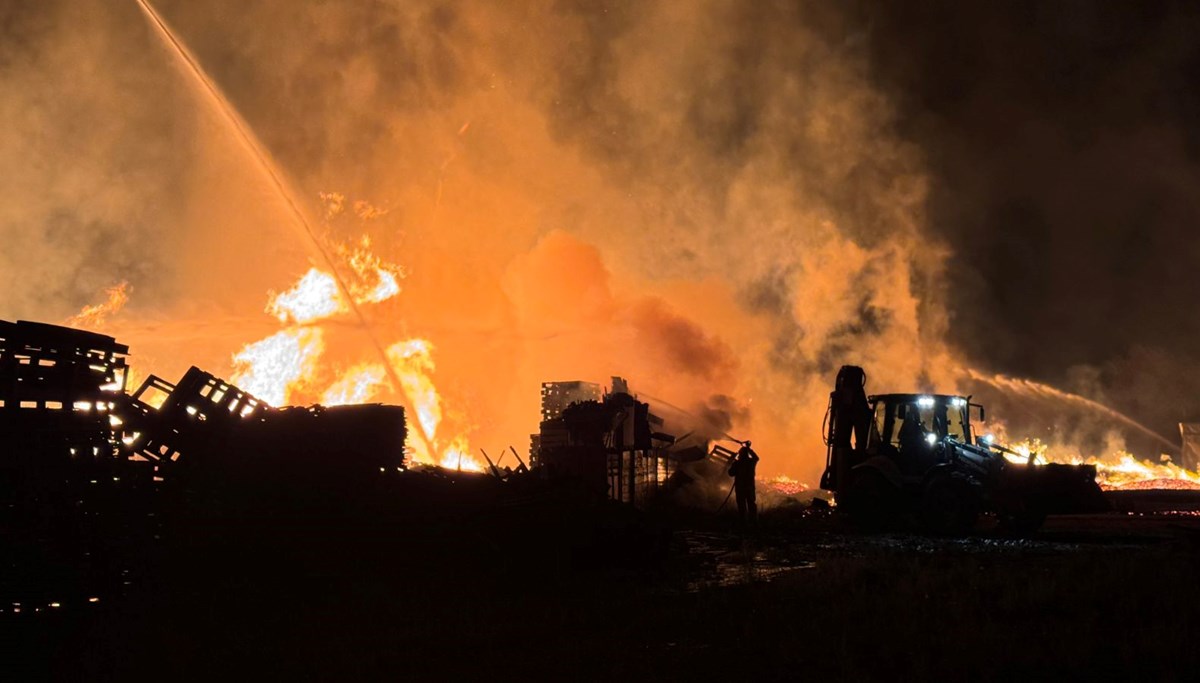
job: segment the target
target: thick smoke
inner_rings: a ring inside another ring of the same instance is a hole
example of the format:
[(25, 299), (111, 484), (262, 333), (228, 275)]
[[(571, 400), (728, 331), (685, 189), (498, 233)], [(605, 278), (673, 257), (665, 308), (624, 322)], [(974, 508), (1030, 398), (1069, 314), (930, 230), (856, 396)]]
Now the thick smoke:
[(957, 255), (948, 262), (948, 301), (955, 315), (949, 339), (992, 370), (1046, 381), (1113, 405), (1167, 436), (1178, 437), (1175, 421), (1200, 419), (1200, 316), (1195, 315), (1200, 287), (1200, 202), (1194, 189), (1200, 181), (1200, 9), (1193, 3), (1124, 3), (1075, 1), (1047, 3), (866, 3), (859, 19), (871, 27), (872, 67), (877, 85), (897, 104), (899, 127), (928, 153), (930, 227)]
[[(380, 210), (325, 224), (330, 239), (351, 240), (366, 231), (380, 254), (406, 266), (405, 293), (372, 322), (381, 329), (426, 337), (436, 345), (437, 381), (448, 401), (470, 417), (479, 444), (522, 443), (537, 421), (538, 382), (627, 375), (634, 389), (686, 407), (732, 396), (731, 430), (754, 441), (766, 471), (815, 479), (823, 460), (819, 428), (832, 379), (843, 362), (865, 365), (878, 391), (951, 387), (959, 359), (945, 348), (943, 269), (950, 251), (926, 230), (927, 176), (923, 154), (897, 131), (893, 101), (873, 81), (867, 24), (817, 3), (726, 2), (320, 3), (161, 0), (155, 3), (321, 217), (320, 192), (336, 192)], [(136, 295), (112, 330), (167, 376), (193, 362), (226, 374), (230, 355), (271, 322), (260, 313), (268, 289), (281, 289), (305, 271), (305, 248), (270, 190), (131, 4), (96, 1), (5, 9), (3, 52), (0, 106), (10, 125), (0, 159), (18, 185), (5, 187), (0, 222), (6, 238), (29, 242), (20, 259), (6, 250), (5, 315), (59, 320), (118, 281), (129, 280)]]

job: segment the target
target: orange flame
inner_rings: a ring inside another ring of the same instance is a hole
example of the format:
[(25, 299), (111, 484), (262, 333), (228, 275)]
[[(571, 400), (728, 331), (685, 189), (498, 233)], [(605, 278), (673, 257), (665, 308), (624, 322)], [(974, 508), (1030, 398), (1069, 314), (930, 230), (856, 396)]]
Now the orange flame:
[(1165, 454), (1158, 463), (1147, 460), (1140, 460), (1123, 449), (1117, 448), (1110, 453), (1100, 457), (1093, 455), (1086, 456), (1051, 447), (1036, 439), (1025, 439), (1009, 446), (1018, 456), (1006, 455), (1005, 457), (1016, 462), (1028, 462), (1031, 454), (1035, 465), (1050, 462), (1073, 464), (1088, 464), (1096, 466), (1098, 483), (1105, 490), (1122, 489), (1153, 488), (1177, 489), (1184, 488), (1200, 488), (1200, 473), (1184, 468), (1173, 463)]
[(324, 350), (323, 332), (318, 328), (303, 327), (286, 329), (266, 338), (247, 345), (233, 357), (235, 372), (231, 380), (234, 384), (271, 405), (278, 406), (287, 404), (291, 398), (297, 396), (303, 386), (314, 382), (317, 369), (317, 363)]
[(768, 479), (766, 483), (769, 490), (787, 496), (793, 496), (810, 490), (808, 485), (796, 479), (783, 475)]
[[(400, 386), (394, 386), (383, 363), (346, 356), (332, 350), (325, 337), (325, 324), (352, 311), (343, 291), (334, 275), (313, 266), (288, 290), (271, 294), (266, 311), (285, 325), (284, 329), (259, 341), (249, 343), (233, 357), (235, 371), (230, 381), (272, 405), (318, 401), (327, 405), (341, 405), (397, 397), (406, 398), (409, 410), (413, 413), (426, 439), (418, 439), (410, 446), (415, 462), (483, 472), (482, 464), (470, 455), (469, 441), (463, 432), (444, 436), (443, 400), (434, 383), (433, 345), (425, 339), (401, 339), (386, 347), (386, 358)], [(357, 306), (378, 304), (399, 295), (403, 270), (370, 252), (370, 241), (365, 237), (352, 247), (338, 246), (333, 250), (350, 275), (344, 286)]]
[(98, 304), (86, 306), (77, 314), (69, 318), (64, 322), (66, 326), (95, 331), (103, 326), (108, 316), (121, 310), (128, 301), (128, 294), (131, 288), (127, 282), (123, 281), (106, 289), (105, 293), (107, 297), (106, 301)]
[(273, 296), (266, 310), (283, 322), (304, 324), (324, 319), (349, 310), (342, 296), (335, 276), (313, 267), (291, 289)]
[(377, 364), (366, 363), (352, 368), (343, 373), (325, 392), (320, 399), (320, 403), (330, 406), (364, 403), (372, 399), (386, 382), (386, 372), (384, 368)]

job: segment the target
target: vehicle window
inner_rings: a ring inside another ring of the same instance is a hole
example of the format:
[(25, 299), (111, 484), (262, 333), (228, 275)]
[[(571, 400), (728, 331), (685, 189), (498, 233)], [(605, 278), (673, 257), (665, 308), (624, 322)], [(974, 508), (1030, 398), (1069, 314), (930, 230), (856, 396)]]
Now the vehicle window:
[(869, 437), (869, 444), (873, 446), (878, 445), (884, 438), (886, 434), (886, 423), (887, 405), (883, 402), (879, 402), (874, 407), (874, 418), (872, 422)]
[[(966, 406), (959, 408), (940, 400), (932, 403), (922, 402), (901, 403), (893, 405), (892, 430), (889, 436), (889, 443), (899, 446), (899, 427), (908, 415), (915, 413), (924, 431), (937, 434), (939, 438), (948, 436), (961, 442), (966, 442), (965, 415)], [(881, 422), (880, 411), (876, 410), (876, 423)]]

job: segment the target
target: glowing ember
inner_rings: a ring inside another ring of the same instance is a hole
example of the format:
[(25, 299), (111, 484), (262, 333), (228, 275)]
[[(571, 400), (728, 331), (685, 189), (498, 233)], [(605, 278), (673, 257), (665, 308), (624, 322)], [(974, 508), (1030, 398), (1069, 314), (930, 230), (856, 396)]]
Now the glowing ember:
[(1120, 454), (1117, 463), (1108, 463), (1097, 461), (1093, 458), (1089, 459), (1090, 463), (1096, 465), (1101, 486), (1108, 489), (1129, 488), (1152, 488), (1146, 485), (1151, 482), (1162, 484), (1153, 488), (1200, 488), (1200, 474), (1178, 466), (1168, 461), (1157, 464), (1147, 461), (1139, 461), (1128, 453)]
[(1138, 459), (1127, 452), (1117, 451), (1109, 456), (1102, 457), (1057, 453), (1037, 439), (1021, 441), (1009, 447), (1019, 455), (1005, 454), (1006, 458), (1014, 462), (1028, 462), (1030, 454), (1034, 455), (1034, 464), (1053, 462), (1069, 464), (1087, 464), (1097, 466), (1097, 483), (1104, 489), (1200, 489), (1200, 474), (1174, 464), (1165, 454), (1159, 463)]
[(782, 475), (769, 479), (766, 483), (769, 488), (777, 493), (788, 496), (795, 495), (809, 490), (808, 486), (798, 480)]

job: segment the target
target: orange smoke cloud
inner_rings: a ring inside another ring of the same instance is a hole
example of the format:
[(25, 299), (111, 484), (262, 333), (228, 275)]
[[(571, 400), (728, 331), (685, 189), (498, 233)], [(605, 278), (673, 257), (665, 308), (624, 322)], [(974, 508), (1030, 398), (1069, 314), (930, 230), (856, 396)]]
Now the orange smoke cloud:
[[(383, 345), (415, 338), (430, 342), (442, 417), (438, 428), (489, 448), (523, 445), (537, 426), (540, 381), (627, 376), (633, 388), (695, 411), (717, 395), (730, 398), (730, 429), (754, 438), (764, 471), (814, 481), (824, 459), (819, 426), (832, 379), (842, 362), (865, 364), (881, 391), (944, 382), (944, 318), (938, 306), (943, 250), (923, 233), (924, 174), (918, 154), (894, 135), (889, 103), (868, 81), (861, 45), (843, 36), (826, 35), (801, 11), (751, 2), (692, 6), (654, 1), (609, 8), (572, 3), (455, 5), (419, 2), (296, 6), (280, 0), (241, 4), (218, 0), (208, 4), (165, 2), (155, 5), (288, 175), (324, 241), (360, 288), (349, 291)], [(138, 292), (116, 331), (142, 361), (168, 377), (194, 363), (230, 377), (239, 350), (289, 329), (320, 328), (326, 369), (288, 400), (387, 396), (364, 365), (382, 362), (326, 280), (319, 311), (301, 299), (279, 301), (273, 317), (262, 314), (263, 297), (326, 265), (312, 260), (287, 208), (205, 97), (196, 93), (135, 14), (102, 4), (64, 7), (54, 26), (89, 25), (88, 39), (63, 30), (29, 39), (37, 48), (29, 69), (0, 84), (0, 106), (22, 113), (0, 151), (0, 168), (20, 181), (0, 209), (3, 224), (49, 225), (70, 206), (68, 229), (13, 235), (14, 243), (61, 258), (6, 263), (3, 272), (15, 282), (58, 281), (73, 268), (87, 274), (76, 288), (45, 300), (28, 288), (8, 288), (12, 306), (60, 320), (102, 283), (127, 276)], [(115, 225), (121, 250), (68, 247), (61, 236), (92, 224)], [(116, 122), (110, 128), (80, 131), (77, 122), (90, 117)], [(121, 75), (155, 96), (133, 97)], [(28, 158), (42, 159), (47, 172), (28, 168)]]

